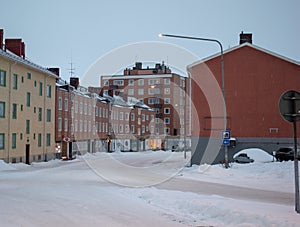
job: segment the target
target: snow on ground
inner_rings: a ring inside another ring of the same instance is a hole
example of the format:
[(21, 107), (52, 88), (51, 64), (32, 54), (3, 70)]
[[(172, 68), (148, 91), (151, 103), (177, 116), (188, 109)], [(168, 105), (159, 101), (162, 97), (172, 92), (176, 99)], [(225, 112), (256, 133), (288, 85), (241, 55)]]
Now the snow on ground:
[[(176, 173), (176, 179), (188, 179), (196, 182), (201, 181), (207, 181), (253, 188), (261, 188), (276, 191), (293, 192), (293, 162), (255, 162), (251, 164), (233, 164), (229, 170), (217, 165), (213, 166), (206, 165), (185, 168), (178, 174), (178, 168), (185, 163), (182, 152), (155, 152), (149, 151), (137, 153), (104, 153), (88, 154), (71, 161), (54, 160), (46, 163), (34, 163), (30, 166), (23, 164), (6, 164), (0, 161), (0, 193), (1, 197), (0, 214), (1, 226), (132, 226), (248, 226), (299, 226), (300, 216), (296, 214), (292, 205), (252, 201), (244, 199), (235, 199), (223, 197), (219, 195), (205, 195), (197, 193), (179, 191), (175, 189), (160, 189), (155, 185), (147, 187), (126, 187), (103, 180), (103, 176), (92, 168), (113, 158), (128, 166), (132, 165), (136, 171), (142, 172), (149, 167), (155, 166), (154, 173), (160, 172), (170, 182), (170, 169)], [(127, 175), (127, 182), (135, 183), (134, 175), (128, 175), (129, 171), (121, 173), (112, 168), (109, 176), (120, 175), (123, 182)], [(147, 175), (141, 174), (142, 177)]]
[(280, 162), (273, 162), (273, 157), (260, 149), (247, 149), (238, 153), (247, 153), (249, 157), (255, 160), (254, 163), (246, 164), (231, 163), (231, 167), (228, 169), (224, 169), (223, 165), (206, 165), (206, 164), (199, 166), (195, 165), (190, 168), (186, 168), (182, 171), (181, 176), (187, 178), (195, 180), (218, 183), (222, 182), (223, 184), (234, 185), (251, 188), (270, 190), (274, 190), (284, 192), (294, 192), (294, 165), (293, 161), (278, 163)]

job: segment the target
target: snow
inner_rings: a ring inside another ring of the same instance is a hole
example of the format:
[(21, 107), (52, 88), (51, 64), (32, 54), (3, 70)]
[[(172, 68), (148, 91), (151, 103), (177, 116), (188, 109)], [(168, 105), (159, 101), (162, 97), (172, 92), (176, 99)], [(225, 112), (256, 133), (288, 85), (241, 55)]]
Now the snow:
[[(0, 211), (1, 226), (147, 226), (299, 226), (300, 216), (294, 211), (293, 196), (293, 162), (268, 162), (264, 159), (250, 164), (232, 164), (231, 168), (226, 169), (218, 165), (213, 166), (208, 165), (185, 167), (186, 163), (181, 152), (148, 151), (144, 152), (123, 153), (119, 152), (87, 154), (71, 161), (52, 160), (48, 162), (34, 163), (30, 166), (23, 164), (7, 164), (0, 160), (0, 192), (1, 196)], [(280, 202), (276, 198), (260, 199), (250, 199), (239, 195), (230, 195), (231, 189), (233, 194), (240, 189), (239, 186), (258, 194), (268, 192), (291, 197), (287, 202)], [(218, 183), (225, 192), (214, 194), (196, 190), (195, 185), (201, 184), (205, 188), (206, 182)], [(250, 150), (246, 153), (251, 157), (250, 153), (263, 156), (260, 151)], [(100, 164), (107, 168), (106, 172), (101, 172)], [(104, 163), (115, 164), (110, 166)], [(156, 177), (151, 177), (151, 172)], [(116, 166), (118, 162), (121, 167)]]

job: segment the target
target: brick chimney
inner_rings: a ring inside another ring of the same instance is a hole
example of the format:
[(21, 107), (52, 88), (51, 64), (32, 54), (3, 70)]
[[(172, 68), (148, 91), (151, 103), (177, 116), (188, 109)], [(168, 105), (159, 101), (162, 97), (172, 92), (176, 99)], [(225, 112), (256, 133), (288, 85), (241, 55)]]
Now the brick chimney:
[(3, 50), (3, 42), (4, 30), (2, 29), (0, 29), (0, 49)]
[(25, 60), (25, 43), (21, 41), (23, 40), (21, 39), (5, 39), (5, 50), (8, 50), (17, 55), (24, 58)]
[(243, 30), (240, 34), (240, 44), (247, 43), (253, 44), (252, 43), (252, 33), (243, 33)]
[(49, 71), (55, 74), (59, 77), (60, 75), (60, 69), (58, 68), (47, 68)]
[(74, 87), (76, 88), (74, 89), (77, 89), (79, 85), (79, 78), (77, 77), (71, 77), (70, 80), (70, 85)]

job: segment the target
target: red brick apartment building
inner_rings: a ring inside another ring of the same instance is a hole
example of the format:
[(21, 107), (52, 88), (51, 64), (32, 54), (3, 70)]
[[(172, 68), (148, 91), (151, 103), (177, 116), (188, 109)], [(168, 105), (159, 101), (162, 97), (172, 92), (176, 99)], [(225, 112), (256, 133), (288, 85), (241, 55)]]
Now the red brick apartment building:
[[(279, 148), (279, 147), (292, 146), (292, 142), (293, 133), (291, 124), (283, 120), (279, 114), (278, 105), (280, 96), (286, 91), (291, 90), (300, 91), (300, 63), (277, 54), (252, 44), (252, 34), (242, 34), (240, 36), (240, 45), (229, 49), (224, 52), (225, 74), (225, 89), (227, 109), (227, 129), (231, 129), (231, 135), (237, 139), (229, 149), (229, 159), (232, 160), (233, 155), (239, 150), (247, 148), (260, 148), (270, 153)], [(207, 82), (205, 78), (208, 73), (214, 76), (221, 87), (221, 58), (220, 54), (216, 54), (193, 64), (187, 67), (192, 79), (191, 82), (192, 101), (196, 108), (192, 113), (193, 122), (199, 122), (199, 126), (192, 129), (192, 133), (193, 147), (195, 151), (192, 157), (192, 164), (198, 164), (208, 161), (203, 159), (209, 136), (221, 138), (221, 131), (225, 128), (221, 126), (211, 127), (211, 121), (218, 119), (224, 119), (222, 114), (217, 116), (213, 115), (203, 91), (204, 89), (200, 87)], [(213, 162), (217, 163), (224, 160), (224, 152), (222, 148)]]
[(134, 67), (125, 69), (122, 75), (102, 75), (100, 83), (103, 89), (103, 94), (109, 94), (109, 91), (122, 97), (130, 103), (133, 97), (139, 100), (155, 110), (155, 118), (156, 130), (154, 134), (158, 139), (160, 144), (157, 148), (162, 148), (171, 149), (173, 146), (183, 142), (187, 130), (185, 127), (187, 120), (185, 108), (186, 106), (186, 97), (185, 93), (186, 89), (186, 77), (184, 77), (172, 72), (164, 63), (160, 64), (155, 64), (155, 67), (152, 68), (148, 66), (144, 68), (141, 62), (136, 62)]
[(149, 149), (153, 149), (155, 145), (150, 138), (155, 129), (153, 122), (155, 114), (150, 108), (144, 105), (137, 103), (130, 105), (118, 96), (100, 96), (101, 89), (92, 87), (88, 89), (83, 87), (79, 86), (79, 78), (72, 77), (69, 84), (65, 81), (58, 80), (56, 86), (56, 122), (55, 126), (56, 136), (55, 138), (56, 142), (57, 156), (65, 159), (69, 159), (73, 158), (75, 154), (80, 154), (88, 152), (107, 151), (109, 152), (117, 150), (124, 151), (135, 151)]

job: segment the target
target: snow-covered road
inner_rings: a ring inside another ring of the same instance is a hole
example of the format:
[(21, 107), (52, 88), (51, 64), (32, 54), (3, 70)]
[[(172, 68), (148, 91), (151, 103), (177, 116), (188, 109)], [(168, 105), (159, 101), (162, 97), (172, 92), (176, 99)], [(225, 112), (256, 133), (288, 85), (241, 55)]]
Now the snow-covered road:
[[(34, 163), (30, 166), (22, 164), (6, 164), (0, 161), (0, 226), (145, 226), (290, 226), (297, 226), (300, 221), (299, 215), (295, 213), (293, 202), (293, 181), (288, 177), (293, 163), (262, 163), (234, 166), (228, 171), (219, 166), (201, 167), (182, 168), (186, 160), (182, 160), (182, 153), (160, 152), (148, 152), (141, 153), (99, 153), (78, 158), (72, 161), (62, 161), (56, 160), (45, 163)], [(144, 177), (148, 177), (152, 173), (156, 173), (155, 177), (149, 180), (144, 179), (143, 184), (151, 182), (157, 183), (147, 187), (124, 187), (119, 183), (135, 184)], [(104, 165), (107, 169), (105, 173), (100, 173), (99, 164), (107, 163), (112, 158), (119, 161), (123, 167)], [(132, 175), (132, 169), (140, 172), (136, 175)], [(130, 167), (128, 173), (124, 167)], [(156, 179), (165, 180), (158, 183)], [(272, 174), (276, 168), (276, 175)]]
[(197, 181), (189, 179), (179, 178), (181, 177), (175, 177), (155, 187), (161, 189), (172, 190), (176, 190), (186, 192), (192, 192), (204, 195), (216, 195), (228, 198), (246, 200), (255, 201), (285, 205), (294, 206), (294, 195), (293, 193), (273, 191), (268, 190), (248, 188), (220, 183), (214, 183), (202, 181)]

